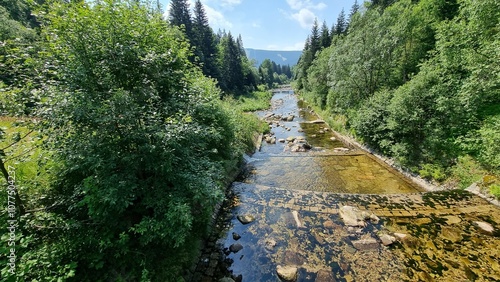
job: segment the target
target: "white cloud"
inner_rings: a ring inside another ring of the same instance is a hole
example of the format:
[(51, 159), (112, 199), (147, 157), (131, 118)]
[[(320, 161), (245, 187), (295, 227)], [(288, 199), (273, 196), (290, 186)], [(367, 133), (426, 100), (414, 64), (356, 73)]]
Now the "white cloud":
[(314, 13), (307, 9), (303, 8), (297, 13), (292, 14), (292, 18), (297, 21), (298, 21), (302, 28), (310, 28), (313, 24), (316, 17)]
[(322, 10), (326, 8), (327, 6), (325, 3), (321, 2), (320, 2), (316, 4), (312, 3), (311, 0), (287, 0), (288, 5), (289, 5), (292, 10), (301, 10), (305, 8), (308, 9), (318, 10)]
[(214, 9), (207, 5), (204, 6), (206, 14), (209, 20), (209, 23), (215, 31), (219, 28), (224, 29), (229, 29), (233, 26), (232, 23), (227, 20), (222, 13)]
[(256, 21), (252, 23), (252, 27), (256, 28), (260, 28), (261, 26), (260, 22), (259, 22)]
[(222, 6), (235, 6), (241, 4), (242, 0), (222, 0), (221, 3)]

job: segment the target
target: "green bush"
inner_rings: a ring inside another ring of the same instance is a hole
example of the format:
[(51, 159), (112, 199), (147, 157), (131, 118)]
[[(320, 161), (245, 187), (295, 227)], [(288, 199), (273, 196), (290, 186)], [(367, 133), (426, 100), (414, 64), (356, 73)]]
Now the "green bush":
[(422, 167), (419, 171), (420, 176), (426, 179), (431, 180), (435, 180), (439, 182), (444, 181), (447, 177), (447, 176), (443, 168), (438, 165), (432, 164), (423, 164)]
[(451, 179), (459, 183), (458, 187), (464, 189), (468, 187), (473, 183), (478, 181), (482, 179), (483, 175), (487, 175), (487, 171), (483, 168), (482, 168), (480, 164), (470, 156), (466, 155), (467, 156), (462, 156), (458, 158), (458, 163), (451, 168)]
[(500, 199), (500, 185), (494, 184), (490, 186), (490, 193), (499, 199)]

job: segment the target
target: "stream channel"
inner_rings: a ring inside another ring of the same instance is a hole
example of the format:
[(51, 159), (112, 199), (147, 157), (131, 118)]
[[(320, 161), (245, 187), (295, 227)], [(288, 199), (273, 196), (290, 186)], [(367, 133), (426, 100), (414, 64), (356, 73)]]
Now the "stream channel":
[[(205, 247), (191, 281), (362, 281), (500, 281), (500, 208), (468, 192), (458, 190), (427, 192), (367, 152), (336, 140), (332, 131), (291, 91), (284, 90), (273, 95), (271, 109), (256, 113), (270, 123), (272, 136), (264, 137), (261, 148), (248, 158), (244, 172), (232, 185), (217, 219), (213, 234)], [(348, 224), (340, 215), (350, 211), (362, 217), (356, 224)]]

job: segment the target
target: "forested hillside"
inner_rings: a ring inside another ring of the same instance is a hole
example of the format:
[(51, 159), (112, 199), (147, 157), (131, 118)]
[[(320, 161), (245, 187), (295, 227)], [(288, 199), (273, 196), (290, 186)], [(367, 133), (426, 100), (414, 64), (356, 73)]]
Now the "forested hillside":
[[(393, 158), (401, 165), (427, 178), (463, 187), (480, 180), (494, 192), (498, 193), (500, 186), (492, 175), (498, 175), (500, 162), (500, 2), (495, 0), (474, 1), (470, 0), (366, 1), (362, 7), (355, 4), (347, 17), (342, 13), (330, 31), (315, 24), (304, 49), (295, 77), (295, 84), (305, 98), (317, 106), (339, 130), (345, 130), (374, 149)], [(322, 38), (327, 35), (332, 44)]]
[(243, 113), (231, 99), (255, 90), (259, 81), (258, 69), (250, 65), (244, 53), (241, 38), (235, 39), (229, 31), (215, 35), (209, 26), (201, 2), (196, 1), (193, 17), (186, 1), (172, 1), (170, 18), (166, 20), (160, 7), (149, 5), (150, 1), (123, 0), (81, 1), (49, 1), (1, 0), (0, 6), (0, 166), (2, 177), (1, 210), (1, 236), (0, 256), (2, 281), (162, 281), (179, 281), (198, 250), (199, 240), (206, 234), (215, 206), (223, 197), (228, 174), (235, 169), (243, 153), (251, 148), (253, 133), (263, 128), (257, 118)]

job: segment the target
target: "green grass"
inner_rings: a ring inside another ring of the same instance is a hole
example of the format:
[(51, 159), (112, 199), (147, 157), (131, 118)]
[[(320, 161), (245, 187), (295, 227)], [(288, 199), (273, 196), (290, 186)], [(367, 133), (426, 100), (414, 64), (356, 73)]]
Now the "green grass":
[(494, 184), (490, 186), (490, 193), (498, 199), (500, 199), (500, 185), (498, 185)]
[(251, 93), (243, 95), (237, 96), (236, 98), (230, 97), (226, 98), (226, 102), (230, 103), (240, 110), (244, 112), (249, 112), (268, 109), (270, 106), (270, 101), (272, 97), (272, 91), (256, 91)]
[(10, 167), (14, 169), (15, 173), (15, 181), (16, 187), (23, 202), (27, 209), (34, 208), (38, 199), (43, 196), (49, 185), (49, 176), (46, 170), (47, 166), (50, 162), (50, 158), (48, 153), (42, 150), (41, 144), (44, 139), (39, 132), (34, 127), (33, 123), (29, 120), (13, 118), (14, 117), (0, 117), (0, 127), (4, 133), (0, 141), (0, 150), (3, 150), (5, 154), (2, 158), (5, 164), (6, 168)]

